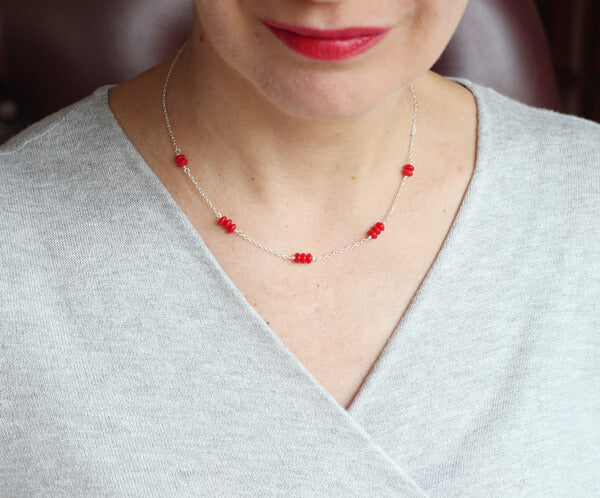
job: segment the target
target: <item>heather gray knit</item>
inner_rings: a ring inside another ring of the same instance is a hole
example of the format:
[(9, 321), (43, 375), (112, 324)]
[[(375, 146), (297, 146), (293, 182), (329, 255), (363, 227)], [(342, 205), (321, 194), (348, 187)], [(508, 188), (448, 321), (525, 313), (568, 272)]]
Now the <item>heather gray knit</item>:
[(487, 89), (462, 80), (476, 95), (479, 107), (478, 157), (474, 175), (450, 234), (418, 293), (352, 405), (346, 412), (294, 357), (230, 281), (176, 203), (124, 135), (107, 106), (107, 88), (29, 129), (0, 150), (0, 497), (160, 497), (173, 496), (418, 497), (600, 497), (600, 126), (584, 120), (529, 108)]

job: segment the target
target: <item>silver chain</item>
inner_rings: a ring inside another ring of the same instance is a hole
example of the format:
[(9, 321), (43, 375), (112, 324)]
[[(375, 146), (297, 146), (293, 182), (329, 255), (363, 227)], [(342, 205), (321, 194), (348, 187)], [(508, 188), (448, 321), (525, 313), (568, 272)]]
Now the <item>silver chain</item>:
[[(162, 100), (163, 112), (167, 129), (176, 155), (182, 154), (182, 150), (177, 143), (173, 132), (167, 109), (167, 90), (175, 67), (183, 51), (189, 42), (186, 42), (177, 53), (173, 60), (164, 83), (162, 95)], [(418, 109), (418, 104), (416, 95), (412, 82), (409, 86), (413, 99), (413, 116), (410, 134), (408, 157), (408, 163), (413, 165), (414, 155), (414, 141), (416, 133)], [(236, 228), (234, 233), (255, 246), (270, 254), (286, 260), (295, 260), (295, 254), (288, 254), (277, 251), (258, 241)], [(341, 248), (321, 255), (313, 258), (313, 262), (323, 261), (327, 259), (344, 253), (362, 245), (373, 238), (369, 235), (366, 237), (348, 244)], [(223, 215), (215, 206), (193, 176), (189, 167), (187, 165), (182, 168), (200, 194), (219, 220)], [(390, 208), (381, 222), (385, 225), (391, 217), (393, 212), (397, 205), (399, 198), (407, 177), (403, 175), (402, 179)]]

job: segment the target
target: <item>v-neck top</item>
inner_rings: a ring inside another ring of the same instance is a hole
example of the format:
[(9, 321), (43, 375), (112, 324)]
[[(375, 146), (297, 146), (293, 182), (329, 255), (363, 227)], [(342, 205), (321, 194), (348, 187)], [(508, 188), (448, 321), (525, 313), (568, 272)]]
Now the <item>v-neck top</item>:
[(477, 158), (473, 176), (442, 248), (394, 332), (350, 407), (346, 411), (293, 355), (233, 284), (176, 202), (126, 137), (107, 105), (107, 85), (89, 97), (34, 125), (0, 149), (0, 495), (15, 497), (50, 496), (362, 496), (438, 497), (525, 496), (600, 496), (600, 125), (583, 119), (531, 108), (469, 81), (455, 79), (474, 93), (478, 108)]

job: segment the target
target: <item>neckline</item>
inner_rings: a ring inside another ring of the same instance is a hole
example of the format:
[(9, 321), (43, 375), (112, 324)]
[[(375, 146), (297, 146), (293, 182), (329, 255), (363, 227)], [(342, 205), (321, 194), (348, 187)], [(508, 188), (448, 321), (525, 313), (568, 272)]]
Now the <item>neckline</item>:
[(367, 400), (370, 393), (393, 355), (393, 351), (406, 339), (406, 333), (414, 316), (418, 314), (420, 305), (429, 289), (436, 286), (436, 276), (444, 271), (444, 267), (451, 263), (451, 257), (457, 232), (466, 230), (466, 215), (474, 202), (473, 198), (482, 179), (482, 164), (486, 156), (485, 141), (481, 140), (486, 125), (479, 88), (468, 80), (460, 78), (447, 78), (462, 85), (472, 93), (476, 102), (477, 123), (476, 154), (474, 169), (458, 209), (444, 240), (434, 260), (427, 271), (404, 313), (394, 329), (379, 356), (365, 378), (349, 406), (345, 408), (322, 386), (314, 376), (297, 358), (248, 301), (219, 263), (191, 222), (163, 184), (135, 147), (119, 124), (108, 104), (108, 90), (116, 85), (106, 85), (97, 89), (94, 95), (101, 99), (109, 122), (117, 138), (114, 143), (122, 143), (135, 169), (144, 179), (155, 196), (159, 196), (171, 209), (171, 215), (177, 219), (191, 250), (198, 250), (207, 263), (207, 267), (220, 281), (244, 313), (263, 334), (265, 340), (279, 352), (281, 360), (301, 374), (328, 403), (333, 409), (359, 427), (368, 435), (356, 422), (356, 416)]

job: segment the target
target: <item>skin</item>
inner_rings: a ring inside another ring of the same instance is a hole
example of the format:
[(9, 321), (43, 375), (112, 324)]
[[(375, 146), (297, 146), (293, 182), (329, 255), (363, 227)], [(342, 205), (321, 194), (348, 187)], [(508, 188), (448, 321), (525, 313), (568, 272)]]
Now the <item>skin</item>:
[[(409, 179), (383, 237), (321, 264), (295, 265), (269, 255), (215, 227), (215, 218), (185, 175), (172, 166), (173, 154), (160, 105), (162, 87), (170, 60), (109, 92), (109, 104), (124, 131), (187, 216), (228, 276), (281, 340), (343, 407), (348, 407), (401, 318), (444, 242), (472, 175), (476, 153), (476, 103), (468, 90), (429, 71), (449, 40), (466, 6), (466, 0), (196, 0), (193, 35), (175, 70), (169, 87), (168, 107), (177, 141), (190, 160), (189, 166), (213, 202), (245, 232), (282, 252), (324, 253), (363, 237), (366, 230), (386, 213), (400, 182), (399, 169), (406, 160), (413, 101), (406, 85), (413, 82), (419, 101), (414, 177)], [(327, 29), (355, 26), (393, 26), (387, 36), (372, 49), (348, 61), (328, 62), (307, 59), (284, 46), (260, 23), (261, 16), (296, 25)]]
[[(216, 69), (210, 76), (212, 82), (235, 88), (240, 100), (252, 99), (256, 105), (269, 105), (261, 111), (270, 118), (281, 113), (281, 119), (307, 118), (303, 125), (314, 129), (314, 120), (321, 120), (321, 127), (339, 123), (342, 118), (354, 117), (347, 126), (355, 126), (371, 112), (382, 115), (384, 105), (396, 105), (407, 84), (424, 74), (438, 58), (453, 33), (466, 5), (466, 0), (381, 0), (370, 2), (362, 0), (300, 2), (296, 1), (265, 0), (227, 1), (196, 0), (195, 30), (207, 43), (195, 45), (199, 51), (198, 58), (211, 61)], [(314, 61), (290, 51), (271, 35), (260, 22), (260, 18), (269, 18), (303, 26), (325, 29), (332, 29), (353, 26), (393, 26), (385, 40), (363, 57), (344, 62), (332, 63)], [(205, 74), (195, 91), (206, 89), (207, 82)]]

